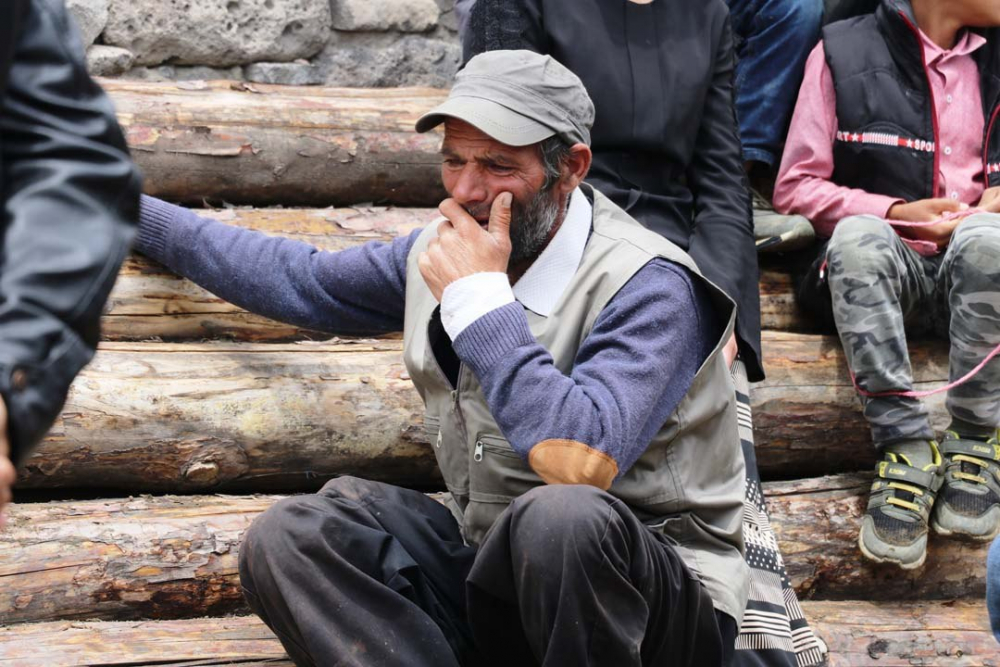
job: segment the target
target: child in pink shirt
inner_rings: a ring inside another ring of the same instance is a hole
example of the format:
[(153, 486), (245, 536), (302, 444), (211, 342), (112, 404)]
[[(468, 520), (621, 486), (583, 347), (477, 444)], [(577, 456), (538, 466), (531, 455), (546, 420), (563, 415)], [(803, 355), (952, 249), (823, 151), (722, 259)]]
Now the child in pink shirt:
[(994, 123), (1000, 111), (1000, 38), (1000, 5), (993, 0), (883, 0), (875, 14), (828, 25), (821, 43), (810, 56), (773, 197), (778, 211), (808, 216), (820, 238), (828, 239), (799, 292), (805, 303), (828, 302), (881, 459), (858, 544), (869, 559), (915, 569), (924, 562), (929, 523), (941, 534), (990, 540), (1000, 532), (1000, 357), (986, 364), (970, 381), (950, 389), (946, 404), (952, 420), (939, 445), (923, 404), (914, 393), (906, 333), (935, 332), (951, 340), (950, 373), (952, 382), (972, 373), (1000, 341), (1000, 133)]

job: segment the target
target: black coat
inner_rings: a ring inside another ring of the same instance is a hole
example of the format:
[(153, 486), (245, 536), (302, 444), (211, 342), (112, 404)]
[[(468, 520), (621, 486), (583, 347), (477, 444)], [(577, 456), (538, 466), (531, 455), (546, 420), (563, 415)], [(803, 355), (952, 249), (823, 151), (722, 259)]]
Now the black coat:
[(3, 0), (0, 4), (0, 195), (2, 202), (0, 232), (0, 392), (7, 407), (13, 459), (15, 465), (42, 436), (59, 413), (72, 379), (93, 355), (98, 340), (100, 313), (125, 255), (138, 218), (139, 176), (128, 156), (126, 145), (109, 100), (86, 73), (81, 42), (70, 24), (62, 0)]
[(477, 0), (464, 41), (466, 59), (486, 50), (524, 48), (553, 56), (582, 78), (598, 110), (591, 138), (595, 161), (587, 180), (649, 228), (688, 251), (707, 278), (727, 292), (738, 304), (737, 335), (751, 381), (762, 380), (758, 270), (751, 210), (735, 114), (733, 80), (735, 58), (728, 9), (722, 0), (656, 0), (643, 6), (626, 0)]

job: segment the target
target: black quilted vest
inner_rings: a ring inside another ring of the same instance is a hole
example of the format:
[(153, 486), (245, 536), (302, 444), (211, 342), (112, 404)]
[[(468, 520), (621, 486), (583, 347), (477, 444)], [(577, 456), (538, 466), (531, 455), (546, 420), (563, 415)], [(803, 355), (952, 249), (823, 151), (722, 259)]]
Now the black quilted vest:
[[(883, 0), (876, 13), (831, 24), (823, 30), (825, 54), (835, 87), (838, 130), (834, 150), (834, 172), (832, 180), (840, 185), (912, 201), (938, 196), (939, 155), (937, 117), (925, 64), (923, 47), (910, 4), (907, 0)], [(995, 126), (1000, 109), (1000, 30), (982, 31), (988, 43), (973, 54), (979, 67), (985, 122), (983, 145), (983, 174), (988, 187), (1000, 185), (1000, 134)]]

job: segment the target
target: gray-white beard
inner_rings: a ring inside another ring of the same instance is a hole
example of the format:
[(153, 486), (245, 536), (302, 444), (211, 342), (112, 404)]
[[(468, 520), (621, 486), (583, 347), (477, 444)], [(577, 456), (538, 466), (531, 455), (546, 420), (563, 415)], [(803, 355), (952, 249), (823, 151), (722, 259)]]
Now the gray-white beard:
[(522, 206), (515, 202), (512, 207), (511, 242), (512, 246), (510, 262), (515, 264), (535, 257), (543, 248), (560, 214), (559, 200), (551, 190), (541, 190), (526, 204)]

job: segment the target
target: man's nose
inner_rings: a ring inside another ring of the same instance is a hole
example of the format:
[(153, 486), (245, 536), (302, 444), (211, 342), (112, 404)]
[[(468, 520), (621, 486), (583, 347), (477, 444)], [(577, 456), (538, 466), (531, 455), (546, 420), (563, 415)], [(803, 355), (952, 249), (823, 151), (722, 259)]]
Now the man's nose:
[(461, 204), (466, 205), (480, 203), (487, 200), (487, 188), (481, 172), (477, 165), (470, 163), (464, 166), (454, 185), (451, 197)]

